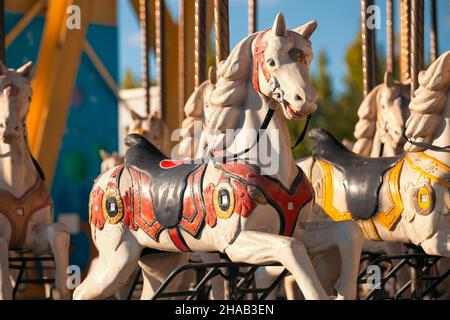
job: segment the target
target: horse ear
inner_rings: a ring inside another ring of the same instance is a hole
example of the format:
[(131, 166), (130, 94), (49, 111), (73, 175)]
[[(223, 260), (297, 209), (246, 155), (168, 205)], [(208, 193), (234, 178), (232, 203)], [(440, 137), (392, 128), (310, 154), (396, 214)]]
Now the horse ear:
[(142, 117), (133, 110), (130, 110), (130, 113), (133, 120), (144, 120), (146, 119)]
[(394, 84), (394, 82), (393, 77), (391, 72), (387, 71), (386, 71), (384, 75), (384, 84), (389, 88), (393, 86)]
[(111, 155), (106, 151), (102, 149), (100, 151), (99, 149), (99, 154), (102, 160), (104, 160), (108, 159)]
[(28, 62), (18, 69), (17, 70), (18, 73), (22, 76), (31, 80), (33, 78), (34, 74), (34, 67), (31, 61)]
[(0, 59), (0, 75), (2, 75), (6, 74), (7, 70), (7, 68)]
[(217, 71), (215, 67), (211, 66), (209, 69), (208, 74), (209, 81), (213, 84), (216, 84), (217, 82)]
[(251, 35), (240, 41), (232, 51), (226, 60), (219, 66), (219, 70), (218, 74), (226, 80), (228, 81), (247, 80), (250, 72), (251, 60), (251, 46), (254, 39), (257, 36), (255, 35)]
[(307, 38), (308, 40), (316, 29), (318, 24), (316, 20), (313, 20), (301, 26), (294, 29), (292, 30)]
[(275, 36), (284, 37), (286, 36), (287, 32), (286, 24), (284, 15), (282, 13), (278, 13), (278, 14), (275, 19), (272, 29), (272, 31)]

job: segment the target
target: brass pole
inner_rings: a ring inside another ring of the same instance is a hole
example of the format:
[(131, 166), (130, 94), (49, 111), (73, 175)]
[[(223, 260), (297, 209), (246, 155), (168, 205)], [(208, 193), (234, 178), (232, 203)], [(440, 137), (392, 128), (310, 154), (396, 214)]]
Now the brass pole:
[(227, 58), (230, 52), (229, 33), (229, 5), (228, 0), (214, 0), (214, 14), (215, 24), (216, 38), (215, 42), (216, 56), (216, 66), (219, 66), (219, 63)]
[(178, 72), (179, 94), (178, 114), (179, 122), (179, 127), (181, 127), (182, 123), (185, 118), (184, 107), (186, 100), (186, 74), (185, 67), (186, 63), (185, 50), (186, 42), (185, 23), (185, 0), (179, 0), (179, 9), (178, 32), (178, 44), (179, 74)]
[(206, 43), (207, 39), (206, 32), (206, 0), (195, 0), (195, 87), (198, 88), (206, 79)]
[(375, 64), (374, 57), (375, 59), (374, 48), (374, 29), (369, 29), (366, 22), (368, 17), (367, 12), (367, 8), (371, 5), (373, 5), (373, 0), (361, 0), (361, 25), (362, 41), (362, 45), (363, 75), (363, 79), (364, 95), (367, 95), (375, 86)]
[(255, 33), (257, 29), (256, 27), (257, 21), (257, 0), (249, 0), (248, 3), (249, 8), (248, 19), (248, 33), (251, 34)]
[(147, 116), (150, 112), (151, 108), (150, 85), (151, 87), (150, 72), (149, 49), (149, 37), (148, 33), (149, 27), (149, 20), (148, 0), (139, 0), (139, 20), (140, 24), (141, 46), (141, 61), (142, 69), (141, 80), (141, 85), (145, 90), (145, 102)]
[(166, 116), (167, 116), (166, 103), (166, 98), (165, 94), (166, 90), (166, 50), (165, 27), (164, 15), (165, 9), (165, 0), (155, 0), (155, 20), (156, 56), (157, 78), (159, 89), (159, 96), (161, 115), (163, 120), (167, 121)]
[(410, 72), (411, 64), (410, 55), (411, 49), (410, 45), (411, 29), (410, 1), (411, 0), (401, 0), (400, 6), (401, 18), (400, 17), (401, 30), (400, 43), (401, 41), (400, 50), (400, 79), (403, 83), (410, 79)]
[(431, 44), (430, 45), (430, 57), (431, 63), (435, 61), (437, 58), (439, 54), (438, 35), (437, 19), (437, 15), (436, 0), (431, 0), (431, 23), (430, 40)]
[(419, 72), (424, 69), (424, 0), (411, 0), (411, 45), (411, 71), (410, 69), (411, 76), (411, 97), (414, 97), (414, 92), (418, 87), (418, 78)]
[(386, 0), (386, 70), (392, 74), (394, 73), (394, 53), (395, 49), (394, 44), (394, 32), (393, 19), (394, 15), (393, 8), (393, 0)]
[(4, 0), (0, 0), (0, 60), (6, 64), (5, 57), (5, 28), (5, 5)]

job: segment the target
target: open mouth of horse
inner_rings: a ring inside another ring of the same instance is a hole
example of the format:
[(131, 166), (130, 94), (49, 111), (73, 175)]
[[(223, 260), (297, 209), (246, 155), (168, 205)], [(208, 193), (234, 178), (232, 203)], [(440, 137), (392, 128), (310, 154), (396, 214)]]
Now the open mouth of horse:
[(292, 106), (287, 100), (283, 100), (283, 103), (289, 115), (294, 119), (299, 119), (299, 120), (303, 119), (308, 115), (302, 112), (296, 111), (295, 110)]

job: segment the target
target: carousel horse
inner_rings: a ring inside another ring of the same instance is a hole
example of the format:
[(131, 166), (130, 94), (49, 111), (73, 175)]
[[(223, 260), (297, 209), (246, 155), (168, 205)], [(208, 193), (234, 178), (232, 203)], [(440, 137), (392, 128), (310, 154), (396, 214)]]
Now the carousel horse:
[[(220, 76), (210, 100), (218, 110), (209, 124), (225, 134), (227, 128), (240, 128), (234, 140), (226, 144), (227, 150), (215, 149), (208, 162), (194, 163), (167, 160), (161, 152), (142, 137), (135, 134), (127, 137), (126, 142), (129, 147), (124, 164), (114, 168), (99, 176), (92, 189), (90, 200), (90, 220), (94, 243), (99, 251), (99, 261), (95, 269), (75, 290), (74, 299), (100, 299), (108, 296), (129, 277), (137, 265), (142, 249), (146, 247), (169, 252), (221, 252), (227, 254), (231, 261), (254, 264), (281, 263), (295, 278), (306, 299), (329, 299), (314, 270), (309, 256), (332, 246), (339, 247), (342, 264), (338, 298), (355, 298), (357, 274), (362, 243), (362, 232), (355, 221), (307, 223), (312, 213), (313, 191), (306, 176), (297, 166), (292, 155), (288, 130), (284, 118), (298, 120), (303, 119), (316, 110), (316, 96), (309, 79), (309, 66), (312, 60), (310, 37), (316, 27), (315, 20), (294, 30), (287, 31), (283, 15), (278, 14), (272, 29), (248, 36), (237, 45), (218, 71)], [(251, 159), (247, 157), (259, 143), (259, 139), (249, 141), (249, 131), (264, 131), (266, 148), (277, 155), (281, 168), (264, 176), (267, 165), (257, 155)], [(225, 150), (235, 156), (224, 160)]]
[(181, 159), (188, 159), (203, 158), (203, 152), (207, 143), (203, 128), (206, 126), (210, 117), (210, 104), (208, 103), (216, 84), (217, 80), (216, 68), (210, 66), (208, 80), (202, 83), (191, 95), (186, 103), (184, 108), (185, 118), (182, 123), (183, 138), (177, 149), (178, 157)]
[[(438, 58), (426, 71), (422, 71), (419, 76), (419, 87), (415, 92), (415, 96), (409, 105), (411, 115), (407, 121), (405, 135), (407, 141), (404, 147), (405, 153), (397, 157), (377, 158), (366, 158), (350, 152), (329, 133), (321, 129), (315, 129), (310, 132), (310, 137), (315, 140), (313, 156), (300, 162), (300, 166), (310, 178), (314, 189), (316, 202), (313, 210), (317, 220), (330, 219), (337, 221), (356, 220), (364, 233), (366, 239), (410, 243), (422, 247), (427, 254), (450, 258), (450, 153), (450, 50)], [(337, 273), (328, 267), (329, 274)]]
[(131, 111), (132, 121), (128, 129), (128, 133), (135, 133), (139, 134), (143, 136), (165, 154), (170, 154), (171, 149), (170, 144), (169, 130), (159, 111), (151, 112), (148, 116), (144, 117), (141, 116), (132, 110)]
[(66, 285), (67, 277), (69, 238), (69, 234), (65, 225), (60, 223), (53, 223), (53, 214), (51, 198), (45, 185), (42, 171), (30, 152), (27, 140), (25, 123), (28, 112), (32, 94), (31, 81), (33, 73), (33, 65), (29, 62), (17, 70), (7, 69), (0, 61), (0, 206), (0, 299), (12, 299), (12, 287), (9, 276), (10, 275), (8, 254), (9, 250), (24, 249), (30, 250), (37, 256), (47, 253), (52, 252), (54, 256), (55, 266), (55, 286), (51, 292), (54, 299), (70, 299), (69, 291)]
[[(391, 72), (385, 72), (384, 82), (373, 89), (364, 99), (358, 110), (358, 115), (359, 119), (355, 127), (354, 135), (356, 139), (352, 151), (362, 156), (379, 157), (397, 156), (403, 153), (403, 148), (406, 141), (403, 135), (406, 122), (410, 114), (408, 106), (410, 101), (410, 83), (403, 84), (394, 80)], [(368, 240), (364, 242), (363, 250), (370, 252), (386, 253), (391, 255), (404, 254), (404, 247), (403, 243), (387, 242), (381, 243)], [(399, 289), (409, 280), (409, 274), (408, 270), (402, 269), (397, 273), (396, 287)]]
[[(163, 153), (168, 154), (170, 153), (169, 135), (167, 126), (161, 118), (159, 112), (154, 112), (146, 117), (142, 117), (134, 111), (131, 111), (132, 121), (130, 125), (127, 129), (128, 134), (135, 133), (142, 135), (159, 149), (163, 151)], [(104, 150), (99, 150), (99, 154), (102, 161), (101, 166), (101, 171), (102, 173), (124, 162), (124, 157), (116, 152), (110, 153)]]

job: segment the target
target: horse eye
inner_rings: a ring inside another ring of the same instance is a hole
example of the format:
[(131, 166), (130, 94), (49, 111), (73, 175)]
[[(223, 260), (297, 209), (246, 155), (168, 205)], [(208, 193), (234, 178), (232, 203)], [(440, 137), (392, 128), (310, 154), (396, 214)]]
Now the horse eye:
[(289, 55), (292, 61), (296, 62), (297, 63), (305, 63), (306, 65), (306, 58), (304, 53), (301, 49), (295, 48), (291, 48), (293, 49), (289, 50)]
[(267, 63), (270, 67), (274, 67), (275, 65), (275, 61), (273, 59), (269, 59), (267, 62)]

